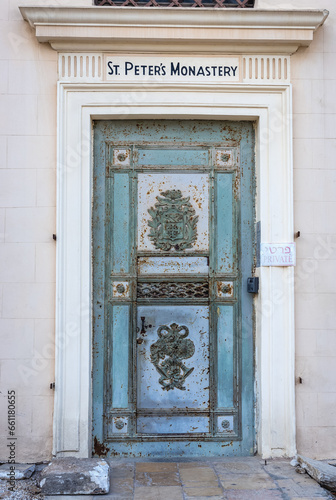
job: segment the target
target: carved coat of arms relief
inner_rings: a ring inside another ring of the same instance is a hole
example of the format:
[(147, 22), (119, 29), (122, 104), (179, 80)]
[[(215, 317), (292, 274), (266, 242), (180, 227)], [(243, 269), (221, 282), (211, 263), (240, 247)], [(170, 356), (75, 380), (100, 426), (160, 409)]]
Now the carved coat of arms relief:
[(167, 190), (156, 197), (157, 202), (154, 206), (147, 210), (152, 219), (147, 222), (151, 229), (149, 235), (155, 247), (164, 251), (168, 251), (172, 249), (179, 251), (192, 247), (197, 238), (197, 226), (198, 216), (195, 215), (195, 211), (190, 202), (190, 197), (183, 197), (181, 190)]

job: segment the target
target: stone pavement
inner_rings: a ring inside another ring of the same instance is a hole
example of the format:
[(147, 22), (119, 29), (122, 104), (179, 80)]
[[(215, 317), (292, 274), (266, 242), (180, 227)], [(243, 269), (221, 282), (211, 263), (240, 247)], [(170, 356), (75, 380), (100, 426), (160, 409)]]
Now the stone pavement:
[(249, 457), (247, 458), (229, 458), (195, 461), (173, 462), (148, 462), (132, 460), (109, 460), (111, 471), (111, 486), (110, 493), (106, 495), (84, 496), (48, 496), (45, 500), (61, 500), (65, 499), (86, 500), (154, 500), (200, 500), (204, 499), (219, 500), (252, 500), (256, 499), (269, 500), (304, 500), (325, 498), (334, 499), (335, 497), (321, 487), (306, 474), (298, 474), (295, 468), (290, 465), (290, 460), (270, 460), (265, 463), (260, 457)]

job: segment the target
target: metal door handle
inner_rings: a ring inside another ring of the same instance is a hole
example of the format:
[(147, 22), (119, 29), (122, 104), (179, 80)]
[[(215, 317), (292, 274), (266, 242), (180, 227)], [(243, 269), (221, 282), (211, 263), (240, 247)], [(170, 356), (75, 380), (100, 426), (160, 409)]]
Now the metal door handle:
[(142, 326), (140, 331), (140, 335), (145, 335), (146, 333), (146, 329), (147, 327), (145, 325), (145, 317), (141, 317)]
[(140, 332), (140, 337), (137, 338), (137, 344), (142, 344), (144, 341), (144, 337), (146, 334), (146, 330), (147, 326), (145, 324), (145, 317), (141, 317), (141, 322), (142, 324)]

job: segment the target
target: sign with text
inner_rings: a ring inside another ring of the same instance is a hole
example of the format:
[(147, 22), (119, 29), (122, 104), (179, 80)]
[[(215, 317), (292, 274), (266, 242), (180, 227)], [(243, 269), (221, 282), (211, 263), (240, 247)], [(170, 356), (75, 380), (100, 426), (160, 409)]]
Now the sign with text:
[(260, 262), (261, 266), (296, 266), (296, 247), (295, 243), (261, 243), (260, 250)]
[(189, 57), (185, 56), (181, 57), (136, 56), (116, 56), (107, 54), (104, 61), (105, 69), (105, 80), (114, 82), (129, 81), (135, 81), (149, 83), (163, 83), (178, 82), (207, 83), (211, 82), (218, 83), (237, 83), (241, 81), (241, 62), (240, 57), (231, 56), (221, 57)]

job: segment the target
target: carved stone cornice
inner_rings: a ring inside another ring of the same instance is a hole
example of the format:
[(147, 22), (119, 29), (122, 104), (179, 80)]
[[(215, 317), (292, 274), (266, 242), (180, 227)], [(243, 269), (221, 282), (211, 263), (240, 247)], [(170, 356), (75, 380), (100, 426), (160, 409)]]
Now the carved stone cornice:
[(216, 9), (100, 7), (26, 7), (19, 7), (23, 17), (35, 31), (38, 41), (47, 42), (57, 51), (96, 51), (170, 53), (235, 53), (292, 54), (301, 46), (308, 46), (313, 39), (313, 34), (324, 22), (329, 14), (327, 10), (270, 10), (248, 9)]

